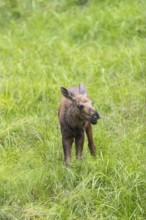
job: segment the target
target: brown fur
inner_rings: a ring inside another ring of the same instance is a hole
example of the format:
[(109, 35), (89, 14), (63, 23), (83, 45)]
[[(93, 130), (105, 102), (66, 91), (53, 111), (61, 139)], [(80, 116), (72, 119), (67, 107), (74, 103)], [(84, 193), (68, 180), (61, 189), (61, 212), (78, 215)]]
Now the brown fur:
[(88, 145), (91, 155), (95, 156), (96, 154), (96, 147), (93, 140), (92, 129), (91, 123), (92, 124), (96, 124), (98, 119), (99, 119), (99, 115), (95, 109), (93, 108), (91, 100), (87, 97), (85, 86), (82, 84), (80, 84), (79, 87), (67, 89), (61, 87), (61, 91), (63, 95), (63, 97), (59, 107), (58, 114), (61, 129), (62, 137), (62, 141), (64, 153), (64, 160), (66, 165), (70, 164), (71, 156), (71, 147), (74, 140), (75, 138), (76, 158), (79, 159), (82, 157), (83, 146), (84, 142), (84, 132), (85, 130), (88, 140)]

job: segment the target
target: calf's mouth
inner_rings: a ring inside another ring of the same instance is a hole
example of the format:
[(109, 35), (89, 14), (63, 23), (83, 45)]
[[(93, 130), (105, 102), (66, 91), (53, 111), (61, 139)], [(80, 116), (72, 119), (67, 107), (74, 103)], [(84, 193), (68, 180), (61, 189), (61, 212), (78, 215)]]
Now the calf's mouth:
[(99, 114), (97, 113), (93, 114), (91, 117), (90, 115), (90, 119), (89, 119), (91, 123), (91, 124), (95, 125), (100, 118)]

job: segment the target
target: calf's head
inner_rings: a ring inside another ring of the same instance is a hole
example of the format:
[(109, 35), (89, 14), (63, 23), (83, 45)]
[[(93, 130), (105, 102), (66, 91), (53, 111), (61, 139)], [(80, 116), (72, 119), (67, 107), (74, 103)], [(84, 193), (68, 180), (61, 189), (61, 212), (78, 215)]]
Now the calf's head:
[(65, 98), (70, 100), (75, 108), (76, 114), (78, 114), (78, 117), (82, 119), (82, 120), (86, 120), (91, 122), (91, 124), (95, 125), (100, 117), (99, 116), (98, 112), (94, 109), (92, 101), (87, 97), (85, 86), (82, 84), (80, 84), (79, 87), (78, 93), (73, 92), (73, 90), (70, 90), (63, 87), (61, 87), (61, 91), (62, 93)]

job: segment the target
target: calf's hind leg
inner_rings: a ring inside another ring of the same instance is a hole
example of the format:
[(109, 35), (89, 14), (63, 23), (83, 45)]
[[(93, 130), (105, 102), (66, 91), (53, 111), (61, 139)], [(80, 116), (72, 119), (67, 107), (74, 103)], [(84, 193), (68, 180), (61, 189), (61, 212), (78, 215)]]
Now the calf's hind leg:
[(82, 159), (82, 154), (84, 142), (84, 131), (81, 132), (81, 133), (76, 136), (75, 140), (76, 154), (76, 159)]

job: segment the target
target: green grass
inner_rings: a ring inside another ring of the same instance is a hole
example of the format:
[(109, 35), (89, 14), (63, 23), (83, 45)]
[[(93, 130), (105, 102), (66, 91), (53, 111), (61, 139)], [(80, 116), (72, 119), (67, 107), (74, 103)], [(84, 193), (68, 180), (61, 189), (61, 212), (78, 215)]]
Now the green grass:
[[(53, 220), (146, 220), (146, 95), (146, 64), (145, 60), (146, 54), (146, 2), (142, 0), (113, 1), (103, 0), (80, 1), (74, 0), (67, 1), (39, 0), (30, 1), (26, 0), (18, 1), (0, 1), (0, 126), (0, 220), (32, 220), (36, 219)], [(89, 153), (86, 141), (84, 148), (84, 159), (76, 162), (74, 148), (72, 154), (72, 168), (66, 169), (63, 165), (63, 154), (60, 130), (57, 115), (57, 110), (61, 97), (60, 86), (68, 87), (73, 85), (77, 85), (81, 82), (85, 83), (89, 94), (100, 114), (101, 118), (98, 125), (94, 126), (94, 136), (97, 149), (97, 158), (93, 159)]]

